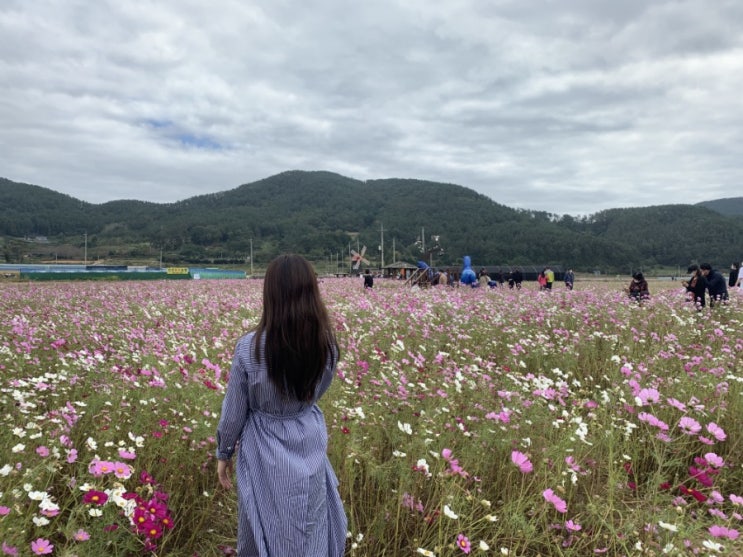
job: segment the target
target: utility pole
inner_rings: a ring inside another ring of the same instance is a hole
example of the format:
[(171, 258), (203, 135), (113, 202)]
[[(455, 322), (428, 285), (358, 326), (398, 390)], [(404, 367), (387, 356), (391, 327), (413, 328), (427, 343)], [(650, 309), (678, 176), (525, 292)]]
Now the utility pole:
[(384, 266), (384, 233), (383, 222), (381, 225), (381, 243), (380, 247), (381, 255), (381, 267), (383, 270)]

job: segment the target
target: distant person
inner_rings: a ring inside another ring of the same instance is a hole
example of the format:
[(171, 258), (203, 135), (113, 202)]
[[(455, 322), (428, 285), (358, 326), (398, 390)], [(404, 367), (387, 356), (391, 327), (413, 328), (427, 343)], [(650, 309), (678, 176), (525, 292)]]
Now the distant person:
[(485, 269), (486, 268), (482, 268), (480, 271), (478, 280), (480, 287), (484, 287), (488, 286), (491, 279)]
[(691, 275), (687, 281), (682, 281), (682, 285), (685, 287), (689, 301), (693, 302), (698, 309), (704, 308), (706, 305), (706, 289), (707, 285), (705, 277), (701, 272), (698, 265), (694, 264), (689, 267), (687, 271)]
[(516, 288), (517, 289), (521, 289), (523, 280), (523, 274), (520, 269), (516, 268), (511, 274), (512, 279)]
[(439, 273), (439, 279), (438, 283), (443, 286), (447, 286), (448, 282), (448, 275), (445, 269), (441, 269)]
[(702, 274), (705, 278), (707, 282), (707, 289), (710, 299), (710, 306), (714, 307), (715, 303), (727, 301), (729, 297), (726, 283), (722, 274), (718, 271), (712, 268), (711, 264), (707, 263), (702, 263), (699, 267)]
[(638, 301), (648, 299), (650, 295), (648, 284), (642, 272), (638, 272), (633, 275), (632, 280), (626, 290), (630, 297)]
[(373, 288), (374, 283), (374, 279), (372, 275), (371, 274), (369, 269), (366, 269), (364, 275), (364, 287), (365, 289), (369, 289)]
[[(340, 357), (332, 321), (322, 300), (313, 268), (307, 260), (297, 255), (282, 255), (270, 262), (265, 275), (262, 313), (257, 327), (237, 341), (217, 431), (217, 471), (219, 483), (227, 491), (237, 487), (237, 556), (296, 557), (305, 556), (340, 557), (344, 554), (347, 521), (338, 489), (338, 481), (328, 458), (328, 432), (323, 414), (317, 403), (331, 385)], [(233, 477), (233, 453), (238, 453), (235, 481)]]
[(743, 263), (742, 261), (739, 267), (739, 272), (737, 282), (736, 284), (738, 288), (743, 289)]
[(738, 282), (738, 278), (740, 273), (740, 266), (736, 261), (731, 264), (728, 283), (728, 287), (732, 288), (737, 286)]
[(544, 268), (538, 275), (537, 280), (537, 281), (539, 285), (539, 290), (542, 290), (546, 289), (547, 280)]
[(547, 267), (544, 272), (546, 281), (545, 287), (547, 290), (551, 290), (554, 282), (554, 278), (555, 278), (553, 270), (549, 267)]
[(565, 285), (568, 290), (573, 290), (575, 277), (573, 272), (572, 269), (567, 269), (569, 270), (565, 273), (564, 280)]

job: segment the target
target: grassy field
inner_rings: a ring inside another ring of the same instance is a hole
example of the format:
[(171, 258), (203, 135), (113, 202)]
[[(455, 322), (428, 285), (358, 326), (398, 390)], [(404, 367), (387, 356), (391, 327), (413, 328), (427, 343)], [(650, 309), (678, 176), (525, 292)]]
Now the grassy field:
[[(743, 554), (743, 448), (740, 421), (743, 411), (743, 293), (734, 292), (729, 304), (697, 312), (685, 299), (678, 282), (651, 281), (651, 300), (632, 304), (621, 291), (626, 281), (577, 281), (575, 291), (538, 292), (531, 283), (523, 291), (458, 288), (408, 289), (398, 282), (377, 280), (373, 291), (363, 291), (361, 279), (322, 279), (321, 287), (336, 323), (343, 356), (336, 381), (321, 402), (330, 434), (330, 451), (349, 519), (348, 556), (379, 556), (480, 554), (530, 556)], [(262, 282), (256, 280), (94, 283), (3, 283), (0, 291), (0, 404), (0, 542), (5, 555), (103, 555), (214, 556), (231, 554), (236, 534), (235, 498), (217, 485), (214, 435), (235, 341), (258, 321)]]

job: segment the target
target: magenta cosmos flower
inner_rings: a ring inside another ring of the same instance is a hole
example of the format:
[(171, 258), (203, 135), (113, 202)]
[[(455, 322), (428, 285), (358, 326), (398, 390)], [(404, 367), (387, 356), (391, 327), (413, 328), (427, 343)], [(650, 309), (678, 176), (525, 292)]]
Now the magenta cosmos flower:
[(471, 544), (469, 540), (465, 535), (460, 533), (457, 538), (457, 545), (465, 554), (469, 554), (471, 550)]
[(108, 496), (105, 492), (94, 490), (88, 490), (85, 494), (83, 499), (84, 503), (99, 505), (103, 505), (108, 501)]

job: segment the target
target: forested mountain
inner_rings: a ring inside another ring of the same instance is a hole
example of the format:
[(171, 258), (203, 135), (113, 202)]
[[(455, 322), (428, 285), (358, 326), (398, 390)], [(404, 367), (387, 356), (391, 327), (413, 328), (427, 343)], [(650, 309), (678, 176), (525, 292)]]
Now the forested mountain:
[(738, 197), (736, 198), (726, 198), (702, 202), (697, 204), (697, 206), (701, 206), (727, 216), (743, 216), (743, 197)]
[[(290, 171), (224, 192), (194, 197), (170, 205), (127, 200), (92, 205), (41, 187), (0, 179), (0, 233), (5, 239), (2, 255), (7, 262), (59, 257), (80, 259), (84, 241), (89, 259), (156, 260), (162, 254), (166, 263), (235, 263), (247, 261), (252, 243), (254, 262), (260, 266), (282, 251), (299, 252), (318, 262), (338, 259), (345, 268), (349, 249), (365, 245), (373, 267), (379, 264), (383, 228), (386, 264), (394, 259), (410, 261), (429, 258), (437, 236), (440, 247), (432, 253), (436, 265), (458, 265), (463, 255), (471, 255), (474, 265), (539, 265), (549, 263), (586, 271), (627, 272), (633, 268), (659, 266), (686, 266), (690, 261), (709, 260), (721, 266), (743, 258), (743, 218), (723, 215), (701, 206), (673, 205), (633, 209), (613, 209), (580, 219), (539, 212), (514, 210), (462, 186), (414, 180), (393, 179), (360, 181), (327, 172)], [(420, 252), (420, 236), (424, 230), (427, 253)]]

